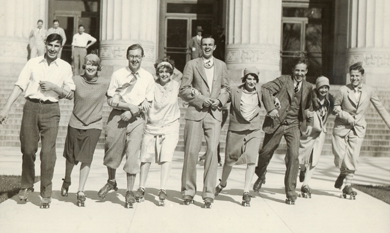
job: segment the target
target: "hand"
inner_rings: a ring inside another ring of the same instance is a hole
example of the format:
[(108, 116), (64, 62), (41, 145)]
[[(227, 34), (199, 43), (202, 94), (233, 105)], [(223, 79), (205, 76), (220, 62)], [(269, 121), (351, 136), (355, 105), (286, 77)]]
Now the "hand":
[(217, 99), (210, 99), (211, 103), (211, 109), (214, 110), (218, 109), (219, 105), (220, 105), (220, 101)]
[(356, 126), (362, 127), (363, 126), (359, 124), (357, 120), (356, 119), (353, 123), (354, 128)]
[(305, 132), (306, 137), (307, 136), (311, 135), (312, 130), (312, 126), (307, 126), (307, 128)]
[(203, 107), (207, 107), (206, 108), (210, 106), (212, 103), (211, 99), (209, 98), (207, 98), (203, 103)]
[(1, 125), (5, 125), (8, 118), (8, 111), (3, 110), (3, 111), (0, 112), (0, 123)]
[(280, 109), (281, 107), (279, 99), (275, 97), (274, 102), (274, 104), (276, 109)]
[(140, 110), (144, 112), (147, 112), (151, 106), (151, 103), (149, 102), (145, 99), (141, 104), (139, 107)]
[(123, 121), (129, 121), (132, 117), (132, 115), (130, 111), (125, 111), (125, 112), (120, 115), (122, 116), (120, 116)]
[(279, 117), (278, 110), (276, 109), (272, 110), (268, 115), (270, 117), (274, 119), (274, 118), (278, 118)]
[(112, 104), (113, 106), (117, 106), (119, 104), (120, 100), (120, 95), (116, 94), (112, 97), (112, 100), (111, 98)]
[(41, 90), (46, 91), (54, 90), (56, 86), (56, 85), (48, 81), (40, 81), (39, 83)]

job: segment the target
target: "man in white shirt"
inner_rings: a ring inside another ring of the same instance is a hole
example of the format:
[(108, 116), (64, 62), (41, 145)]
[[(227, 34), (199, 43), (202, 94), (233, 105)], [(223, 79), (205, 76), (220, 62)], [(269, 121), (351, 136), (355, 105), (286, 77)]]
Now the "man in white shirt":
[(48, 29), (47, 34), (48, 35), (55, 33), (60, 35), (62, 38), (62, 44), (59, 52), (58, 53), (58, 58), (61, 58), (62, 52), (62, 50), (65, 44), (67, 39), (66, 36), (65, 32), (63, 28), (59, 27), (59, 21), (56, 19), (54, 19), (53, 22), (53, 27)]
[(26, 102), (23, 108), (23, 114), (20, 135), (22, 158), (22, 172), (21, 189), (19, 193), (19, 199), (26, 201), (30, 192), (34, 192), (35, 166), (36, 153), (38, 149), (38, 143), (41, 139), (41, 150), (40, 154), (41, 164), (41, 186), (40, 190), (41, 200), (41, 208), (48, 208), (51, 201), (52, 189), (52, 181), (56, 157), (56, 141), (60, 117), (60, 111), (58, 102), (59, 98), (63, 98), (72, 99), (75, 88), (72, 77), (72, 71), (70, 65), (57, 57), (58, 53), (61, 48), (62, 37), (57, 34), (50, 34), (46, 40), (46, 52), (44, 56), (37, 57), (29, 60), (21, 72), (13, 90), (4, 108), (0, 113), (0, 124), (5, 124), (10, 109), (12, 105), (22, 92), (25, 91)]
[(44, 54), (45, 50), (46, 31), (43, 27), (43, 22), (40, 18), (37, 22), (37, 28), (32, 29), (29, 36), (29, 46), (31, 51), (30, 55), (30, 59), (38, 56), (42, 56)]
[(138, 44), (133, 44), (128, 49), (126, 54), (128, 61), (128, 66), (120, 69), (116, 71), (112, 74), (109, 88), (107, 92), (108, 104), (113, 108), (109, 116), (106, 129), (106, 137), (104, 163), (107, 167), (108, 171), (108, 182), (99, 190), (98, 195), (103, 200), (109, 191), (118, 189), (115, 176), (117, 167), (119, 167), (124, 155), (126, 155), (126, 162), (123, 169), (127, 174), (127, 190), (125, 200), (125, 208), (132, 208), (135, 198), (133, 190), (135, 181), (136, 174), (140, 172), (139, 156), (141, 143), (143, 136), (144, 120), (142, 114), (148, 110), (154, 98), (154, 86), (155, 82), (152, 74), (140, 67), (144, 53), (143, 48)]
[(78, 29), (78, 33), (73, 36), (72, 49), (72, 57), (74, 64), (74, 73), (75, 75), (79, 75), (81, 74), (82, 66), (81, 64), (83, 63), (84, 59), (87, 54), (87, 49), (91, 46), (96, 43), (97, 40), (89, 34), (84, 32), (85, 31), (85, 27), (83, 25), (79, 25)]

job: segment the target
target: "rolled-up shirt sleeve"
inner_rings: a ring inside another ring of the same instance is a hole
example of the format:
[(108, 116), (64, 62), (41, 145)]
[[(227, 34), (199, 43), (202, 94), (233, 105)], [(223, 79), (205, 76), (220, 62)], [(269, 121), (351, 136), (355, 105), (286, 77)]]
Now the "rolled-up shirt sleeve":
[(119, 87), (116, 79), (115, 72), (114, 72), (111, 77), (111, 79), (108, 90), (107, 91), (107, 97), (113, 97), (115, 95), (116, 91), (117, 88)]
[(19, 87), (24, 91), (27, 89), (30, 79), (31, 73), (31, 61), (32, 60), (28, 61), (22, 70), (15, 85)]
[(68, 86), (70, 89), (70, 90), (74, 91), (76, 87), (73, 80), (73, 74), (71, 68), (69, 67), (70, 68), (66, 69), (66, 73), (64, 75), (64, 85)]

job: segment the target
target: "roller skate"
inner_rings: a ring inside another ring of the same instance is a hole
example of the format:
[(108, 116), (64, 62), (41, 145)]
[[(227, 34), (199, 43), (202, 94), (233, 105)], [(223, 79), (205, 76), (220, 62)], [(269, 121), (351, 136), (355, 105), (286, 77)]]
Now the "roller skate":
[(138, 202), (139, 203), (144, 201), (145, 188), (141, 187), (139, 187), (137, 191), (135, 193), (135, 198), (136, 202)]
[(129, 191), (129, 189), (126, 193), (125, 200), (125, 208), (133, 208), (133, 204), (134, 204), (136, 200), (134, 195), (133, 191)]
[(20, 201), (28, 202), (26, 201), (28, 201), (28, 197), (30, 193), (34, 192), (34, 189), (32, 188), (27, 188), (25, 189), (20, 189), (19, 193), (18, 194)]
[(246, 207), (250, 207), (251, 198), (252, 196), (248, 193), (250, 192), (244, 192), (242, 199), (242, 206)]
[(356, 198), (357, 192), (353, 190), (351, 185), (347, 185), (343, 188), (342, 193), (342, 194), (343, 195), (339, 196), (345, 199), (349, 196), (350, 200), (355, 200)]
[(253, 186), (253, 190), (256, 192), (259, 192), (262, 186), (262, 184), (265, 184), (266, 182), (265, 176), (261, 177), (259, 177), (256, 181)]
[(78, 191), (77, 194), (77, 206), (80, 207), (85, 207), (85, 203), (86, 197), (83, 191)]
[(192, 196), (186, 195), (185, 197), (184, 195), (183, 202), (184, 205), (189, 205), (194, 203), (193, 198)]
[(98, 195), (101, 199), (105, 199), (106, 196), (108, 192), (112, 190), (116, 191), (118, 190), (116, 181), (112, 181), (108, 180), (106, 184), (99, 190)]
[(40, 208), (43, 209), (49, 209), (50, 207), (51, 199), (50, 197), (48, 198), (41, 198), (41, 203)]
[(159, 194), (158, 192), (159, 200), (159, 206), (165, 206), (165, 199), (167, 198), (167, 194), (165, 189), (160, 189)]
[(287, 198), (285, 201), (286, 204), (291, 205), (295, 205), (295, 200), (291, 198)]
[(309, 198), (311, 198), (311, 188), (307, 185), (303, 185), (301, 188), (301, 193), (297, 195), (300, 197)]
[(340, 174), (336, 180), (334, 186), (336, 188), (341, 189), (342, 186), (345, 178), (346, 178), (346, 174)]
[(224, 185), (221, 184), (221, 179), (219, 179), (220, 183), (219, 183), (217, 187), (216, 185), (215, 192), (215, 197), (219, 195), (219, 194), (227, 185), (227, 183)]
[(211, 209), (212, 203), (213, 203), (213, 199), (211, 198), (205, 198), (204, 201), (204, 208), (207, 209)]
[(62, 178), (63, 182), (61, 189), (61, 196), (67, 197), (68, 195), (68, 191), (69, 187), (71, 184), (70, 180), (69, 182), (64, 179), (63, 180)]

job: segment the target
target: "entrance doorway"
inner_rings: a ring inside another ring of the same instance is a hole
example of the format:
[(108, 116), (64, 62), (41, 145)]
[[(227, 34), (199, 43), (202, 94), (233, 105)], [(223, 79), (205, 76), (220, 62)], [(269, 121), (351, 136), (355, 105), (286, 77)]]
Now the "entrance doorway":
[(71, 46), (74, 34), (78, 33), (78, 26), (82, 24), (85, 28), (85, 32), (97, 39), (97, 43), (96, 43), (88, 49), (88, 53), (94, 53), (98, 54), (100, 35), (100, 0), (69, 0), (65, 1), (53, 0), (49, 0), (49, 15), (48, 28), (52, 27), (52, 22), (55, 18), (59, 21), (59, 25), (64, 29), (66, 36), (66, 42), (62, 50), (61, 58), (71, 64), (72, 62), (71, 55), (72, 57)]
[(222, 1), (216, 0), (205, 0), (200, 3), (199, 1), (188, 1), (185, 3), (176, 3), (179, 1), (169, 0), (161, 0), (160, 17), (161, 19), (160, 24), (160, 28), (159, 57), (168, 56), (175, 61), (175, 67), (182, 72), (183, 72), (185, 65), (191, 58), (191, 52), (188, 46), (191, 38), (197, 34), (196, 32), (197, 26), (201, 26), (203, 30), (203, 35), (207, 34), (212, 35), (214, 28), (222, 22)]
[(188, 45), (191, 38), (196, 35), (196, 30), (197, 26), (202, 26), (203, 30), (203, 35), (210, 34), (212, 27), (213, 21), (211, 18), (207, 19), (198, 19), (193, 16), (171, 16), (166, 18), (167, 31), (166, 36), (166, 43), (165, 50), (166, 56), (168, 56), (175, 61), (175, 65), (178, 70), (183, 71), (185, 65), (187, 61), (191, 60), (190, 51)]
[(332, 70), (331, 66), (332, 62), (333, 40), (332, 17), (332, 1), (324, 1), (321, 3), (283, 3), (282, 32), (281, 44), (282, 74), (291, 75), (292, 61), (303, 54), (306, 56), (309, 61), (309, 69), (306, 80), (314, 84), (317, 77), (323, 75), (329, 78), (332, 84)]

